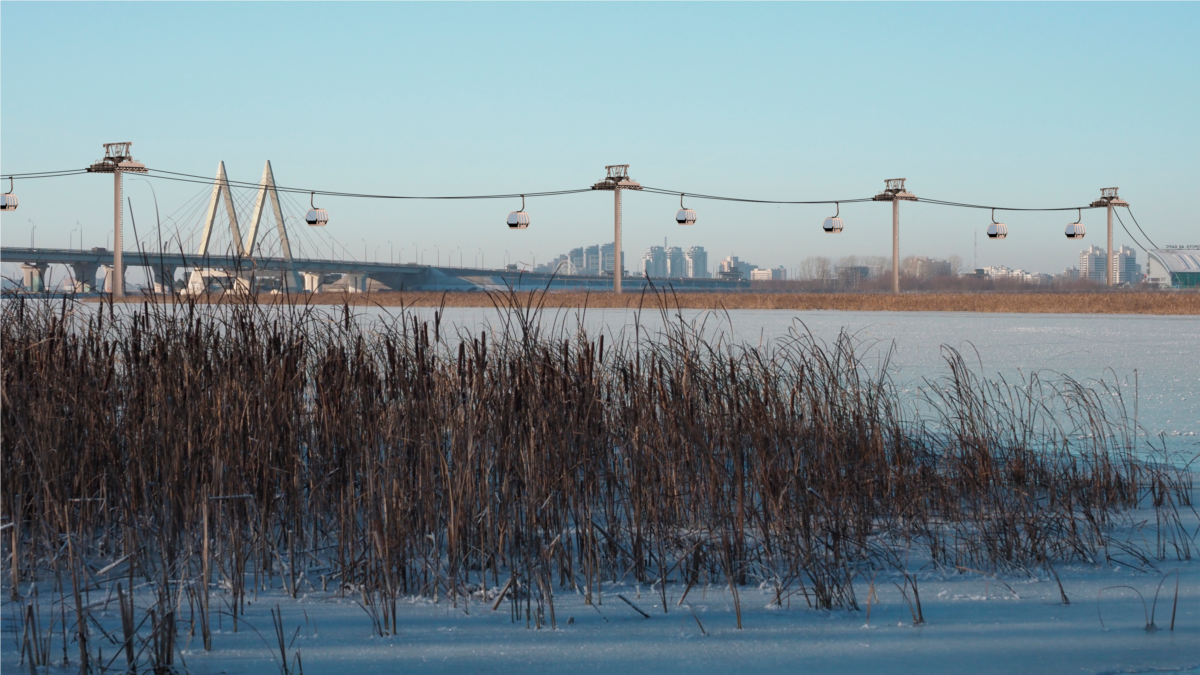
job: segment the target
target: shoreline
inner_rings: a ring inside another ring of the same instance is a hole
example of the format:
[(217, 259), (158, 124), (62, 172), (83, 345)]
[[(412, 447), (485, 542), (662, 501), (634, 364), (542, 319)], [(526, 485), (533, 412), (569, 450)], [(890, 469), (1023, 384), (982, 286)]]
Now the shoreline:
[[(751, 310), (921, 312), (945, 312), (1061, 314), (1200, 315), (1200, 292), (958, 293), (930, 292), (893, 295), (889, 293), (682, 293), (660, 296), (670, 308), (706, 310)], [(615, 295), (610, 292), (591, 293), (574, 291), (458, 292), (417, 291), (411, 292), (388, 291), (364, 293), (327, 293), (292, 296), (258, 295), (256, 300), (263, 305), (290, 303), (295, 304), (401, 307), (488, 307), (530, 303), (550, 309), (574, 308), (615, 309), (657, 308), (661, 301), (652, 294), (630, 293)], [(241, 296), (213, 295), (195, 298), (201, 304), (245, 302)], [(164, 296), (126, 296), (125, 303), (167, 302)], [(100, 297), (88, 297), (84, 302), (100, 302)]]

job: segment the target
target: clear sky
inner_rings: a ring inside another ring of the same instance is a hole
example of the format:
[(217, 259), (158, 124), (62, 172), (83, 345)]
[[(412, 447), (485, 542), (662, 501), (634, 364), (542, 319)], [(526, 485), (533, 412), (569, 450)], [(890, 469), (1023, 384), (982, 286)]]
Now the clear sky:
[[(575, 3), (32, 3), (0, 2), (0, 168), (5, 174), (82, 167), (102, 156), (102, 142), (133, 140), (134, 157), (153, 168), (211, 176), (222, 159), (233, 179), (257, 181), (268, 159), (280, 184), (342, 191), (419, 195), (500, 193), (585, 188), (602, 176), (605, 164), (630, 163), (632, 176), (647, 186), (750, 198), (811, 200), (871, 197), (889, 177), (904, 177), (918, 197), (1015, 206), (1073, 206), (1094, 200), (1100, 187), (1117, 186), (1157, 245), (1200, 242), (1200, 3), (925, 4)], [(400, 202), (320, 197), (331, 218), (327, 230), (359, 257), (423, 254), (472, 264), (482, 248), (489, 267), (509, 259), (542, 262), (573, 247), (612, 240), (612, 198), (605, 192), (529, 200), (530, 229), (509, 232), (503, 219), (520, 201)], [(828, 206), (758, 206), (690, 200), (700, 217), (690, 229), (674, 225), (678, 198), (636, 193), (625, 200), (626, 267), (633, 269), (649, 244), (704, 245), (712, 260), (732, 254), (761, 266), (795, 265), (807, 255), (890, 255), (890, 205), (844, 204), (845, 233), (826, 236), (819, 228)], [(1103, 211), (1083, 212), (1089, 235), (1081, 244), (1062, 236), (1072, 214), (999, 213), (1011, 232), (1004, 242), (985, 239), (989, 213), (917, 203), (902, 206), (902, 255), (961, 255), (969, 266), (977, 234), (979, 262), (1055, 273), (1075, 263), (1087, 244), (1103, 245)], [(4, 245), (28, 245), (33, 220), (38, 246), (66, 246), (82, 224), (86, 247), (103, 245), (111, 223), (111, 179), (88, 176), (17, 182), (20, 210), (2, 215)], [(155, 182), (161, 213), (184, 221), (201, 185)], [(127, 186), (142, 235), (154, 218), (150, 189), (133, 180)], [(1117, 225), (1117, 244), (1133, 244)]]

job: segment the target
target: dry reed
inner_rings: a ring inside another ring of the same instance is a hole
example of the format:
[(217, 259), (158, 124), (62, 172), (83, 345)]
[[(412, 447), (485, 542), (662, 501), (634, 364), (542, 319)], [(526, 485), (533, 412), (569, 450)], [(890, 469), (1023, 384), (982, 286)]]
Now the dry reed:
[[(273, 586), (293, 595), (319, 586), (355, 597), (379, 635), (395, 633), (397, 600), (413, 593), (479, 608), (507, 602), (514, 622), (554, 627), (554, 591), (567, 587), (601, 604), (607, 583), (624, 580), (653, 585), (667, 612), (669, 588), (679, 607), (697, 584), (727, 585), (770, 583), (777, 599), (802, 596), (814, 609), (857, 608), (854, 579), (884, 568), (903, 573), (916, 621), (924, 620), (910, 556), (940, 567), (1027, 572), (1069, 561), (1100, 562), (1115, 554), (1147, 566), (1168, 555), (1190, 559), (1190, 540), (1172, 513), (1191, 498), (1191, 474), (1139, 458), (1136, 433), (1117, 391), (1031, 377), (1016, 383), (982, 380), (948, 350), (949, 376), (929, 384), (920, 405), (906, 405), (886, 369), (867, 369), (847, 335), (826, 346), (802, 332), (763, 348), (735, 345), (673, 315), (666, 298), (656, 298), (666, 329), (616, 339), (542, 321), (541, 304), (555, 304), (555, 295), (484, 295), (499, 307), (500, 327), (490, 334), (466, 334), (402, 311), (393, 321), (361, 319), (351, 310), (241, 302), (209, 307), (193, 302), (122, 307), (12, 298), (1, 308), (3, 500), (11, 595), (33, 580), (69, 573), (79, 642), (128, 661), (169, 669), (180, 627), (212, 649), (210, 623), (229, 620), (236, 631), (248, 595)], [(116, 578), (152, 584), (158, 598), (139, 623), (121, 593), (123, 636), (94, 636), (85, 644), (87, 603), (77, 599)], [(1160, 545), (1149, 549), (1111, 536), (1127, 509), (1151, 503), (1159, 514)]]

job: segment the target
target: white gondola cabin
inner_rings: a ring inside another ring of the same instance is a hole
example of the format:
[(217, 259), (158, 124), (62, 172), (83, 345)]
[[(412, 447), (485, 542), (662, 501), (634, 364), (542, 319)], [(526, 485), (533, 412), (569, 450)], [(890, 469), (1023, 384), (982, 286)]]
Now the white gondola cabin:
[(680, 225), (693, 225), (696, 221), (697, 215), (695, 210), (686, 208), (683, 204), (683, 194), (681, 193), (680, 209), (678, 211), (676, 215), (676, 222)]
[(823, 224), (823, 230), (827, 233), (841, 233), (844, 227), (844, 221), (840, 217), (840, 202), (837, 205), (837, 210), (834, 217), (826, 218)]
[(530, 221), (529, 214), (525, 212), (525, 202), (523, 194), (522, 196), (522, 205), (521, 210), (509, 214), (507, 218), (507, 224), (510, 229), (524, 229), (528, 228)]
[(1076, 222), (1070, 223), (1066, 226), (1065, 235), (1068, 239), (1080, 239), (1084, 238), (1086, 231), (1084, 226), (1081, 221), (1081, 209)]
[(310, 194), (310, 205), (312, 208), (306, 213), (305, 220), (308, 225), (313, 226), (325, 226), (329, 220), (328, 212), (324, 209), (318, 208), (313, 203), (313, 194)]
[(987, 237), (994, 239), (1005, 239), (1008, 233), (1006, 224), (996, 222), (994, 218), (994, 208), (992, 214), (992, 221), (987, 230)]
[(10, 191), (0, 196), (0, 210), (5, 211), (15, 211), (18, 206), (18, 197), (13, 192), (12, 179), (10, 176)]

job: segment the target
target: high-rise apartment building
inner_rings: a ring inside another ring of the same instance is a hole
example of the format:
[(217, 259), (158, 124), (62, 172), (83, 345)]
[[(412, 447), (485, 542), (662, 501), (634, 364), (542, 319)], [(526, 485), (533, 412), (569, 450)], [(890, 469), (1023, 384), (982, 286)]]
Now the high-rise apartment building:
[(661, 278), (667, 276), (667, 261), (664, 247), (660, 246), (653, 246), (648, 248), (642, 259), (642, 274), (647, 277), (654, 278)]
[(683, 250), (679, 247), (672, 246), (666, 249), (665, 253), (666, 261), (666, 276), (670, 278), (685, 278), (687, 275), (685, 257)]
[(1141, 282), (1142, 272), (1141, 266), (1136, 261), (1136, 251), (1126, 246), (1121, 246), (1115, 253), (1113, 260), (1113, 277), (1116, 283), (1124, 283), (1135, 284)]
[(1079, 278), (1101, 283), (1106, 283), (1106, 250), (1097, 246), (1093, 245), (1087, 249), (1080, 252), (1079, 261)]
[(685, 253), (686, 275), (689, 278), (709, 278), (707, 259), (707, 253), (703, 247), (694, 246), (688, 249)]
[(571, 250), (568, 254), (568, 259), (571, 265), (572, 274), (586, 274), (585, 255), (585, 251), (583, 247), (579, 247)]

